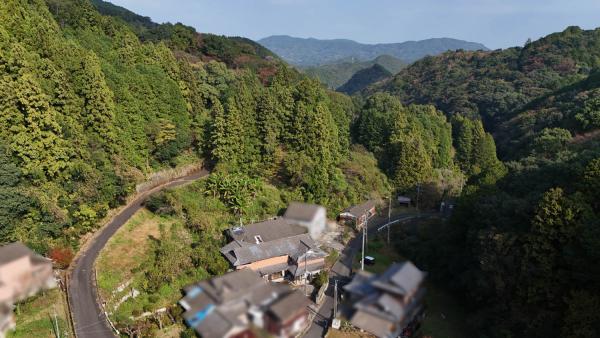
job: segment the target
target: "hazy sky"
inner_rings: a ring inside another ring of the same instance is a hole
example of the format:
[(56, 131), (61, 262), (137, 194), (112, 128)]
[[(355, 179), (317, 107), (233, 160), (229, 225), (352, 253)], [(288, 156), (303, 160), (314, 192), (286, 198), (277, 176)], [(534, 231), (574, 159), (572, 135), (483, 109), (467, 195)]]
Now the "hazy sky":
[(301, 37), (330, 38), (349, 38), (363, 43), (398, 42), (436, 37), (450, 37), (483, 43), (490, 48), (500, 48), (523, 44), (529, 38), (536, 39), (549, 33), (562, 30), (572, 24), (588, 29), (600, 26), (600, 0), (111, 0), (116, 4), (123, 6), (139, 14), (150, 17), (157, 22), (181, 22), (195, 27), (198, 31), (229, 35), (238, 35), (254, 39), (283, 34)]

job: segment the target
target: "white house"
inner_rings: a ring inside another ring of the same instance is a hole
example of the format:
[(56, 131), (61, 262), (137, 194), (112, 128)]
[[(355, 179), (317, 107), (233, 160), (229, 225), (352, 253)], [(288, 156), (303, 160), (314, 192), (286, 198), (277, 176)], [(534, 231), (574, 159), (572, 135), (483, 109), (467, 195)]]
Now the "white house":
[(313, 239), (319, 238), (325, 230), (327, 221), (326, 209), (322, 206), (297, 202), (292, 202), (288, 207), (283, 217), (290, 223), (296, 224), (307, 228), (310, 235)]

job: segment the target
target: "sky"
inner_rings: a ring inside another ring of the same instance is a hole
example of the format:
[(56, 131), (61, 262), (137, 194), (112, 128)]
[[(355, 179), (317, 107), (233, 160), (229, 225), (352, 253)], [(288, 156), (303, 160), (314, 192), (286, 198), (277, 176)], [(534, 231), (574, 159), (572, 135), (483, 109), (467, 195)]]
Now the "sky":
[(441, 37), (448, 37), (483, 43), (492, 49), (523, 45), (528, 38), (534, 40), (550, 33), (564, 30), (568, 26), (576, 25), (586, 29), (600, 27), (600, 0), (111, 0), (115, 4), (125, 7), (139, 14), (150, 17), (156, 22), (180, 22), (195, 27), (198, 31), (233, 36), (243, 36), (256, 40), (272, 35), (286, 35), (324, 39), (345, 38), (364, 43), (387, 43)]

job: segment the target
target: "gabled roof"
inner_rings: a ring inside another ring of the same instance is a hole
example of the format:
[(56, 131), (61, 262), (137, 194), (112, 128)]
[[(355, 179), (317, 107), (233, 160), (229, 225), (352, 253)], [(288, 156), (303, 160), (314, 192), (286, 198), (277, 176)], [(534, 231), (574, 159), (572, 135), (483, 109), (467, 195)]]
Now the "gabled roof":
[(316, 217), (318, 213), (323, 207), (319, 205), (311, 204), (296, 202), (292, 202), (288, 207), (283, 217), (290, 220), (295, 220), (308, 222), (312, 221)]
[(306, 228), (297, 225), (291, 224), (281, 217), (276, 218), (243, 226), (233, 228), (228, 231), (230, 236), (233, 240), (256, 244), (255, 236), (260, 236), (261, 241), (266, 242), (278, 239), (302, 234), (307, 232)]
[(230, 262), (235, 266), (243, 265), (270, 258), (288, 255), (289, 256), (299, 255), (309, 250), (317, 247), (310, 234), (303, 234), (262, 243), (250, 245), (245, 245), (235, 248), (234, 245), (227, 245), (220, 250)]
[(273, 315), (277, 319), (281, 322), (286, 322), (301, 313), (307, 311), (306, 307), (311, 303), (306, 296), (297, 290), (278, 300), (273, 304), (269, 307), (269, 313)]
[(371, 293), (375, 291), (371, 283), (377, 277), (374, 274), (363, 270), (359, 270), (354, 276), (350, 283), (349, 283), (343, 287), (344, 290), (352, 294), (359, 296), (364, 296)]
[(419, 269), (412, 263), (407, 261), (402, 263), (395, 263), (391, 266), (376, 280), (371, 284), (375, 287), (390, 292), (402, 295), (414, 292), (419, 286), (427, 274)]
[(377, 203), (378, 202), (374, 200), (370, 200), (366, 202), (359, 205), (353, 206), (345, 210), (344, 211), (344, 212), (352, 215), (355, 217), (359, 217), (364, 215), (369, 211), (375, 207), (376, 207)]

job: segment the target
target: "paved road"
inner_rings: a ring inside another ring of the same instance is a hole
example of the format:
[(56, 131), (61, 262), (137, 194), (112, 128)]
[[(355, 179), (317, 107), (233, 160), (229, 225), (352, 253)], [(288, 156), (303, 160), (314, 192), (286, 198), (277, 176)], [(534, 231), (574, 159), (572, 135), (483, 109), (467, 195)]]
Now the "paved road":
[[(315, 317), (304, 337), (309, 338), (319, 338), (324, 337), (333, 315), (333, 296), (335, 279), (339, 280), (350, 276), (353, 261), (356, 254), (360, 252), (362, 245), (362, 236), (359, 234), (352, 239), (343, 251), (339, 259), (334, 265), (330, 273), (330, 281), (328, 289), (326, 291), (326, 297), (319, 311)], [(377, 222), (369, 225), (367, 236), (370, 238), (376, 234), (378, 227), (386, 223)], [(394, 221), (399, 220), (404, 221), (420, 217), (416, 215), (401, 215), (391, 220)]]
[(186, 184), (205, 176), (209, 173), (204, 169), (193, 174), (172, 181), (142, 194), (123, 209), (120, 213), (116, 215), (110, 223), (103, 227), (86, 250), (76, 261), (68, 287), (70, 306), (75, 329), (75, 333), (78, 338), (111, 338), (115, 336), (97, 302), (97, 291), (94, 285), (94, 263), (100, 252), (107, 242), (130, 217), (141, 208), (146, 198), (152, 194), (164, 189)]

